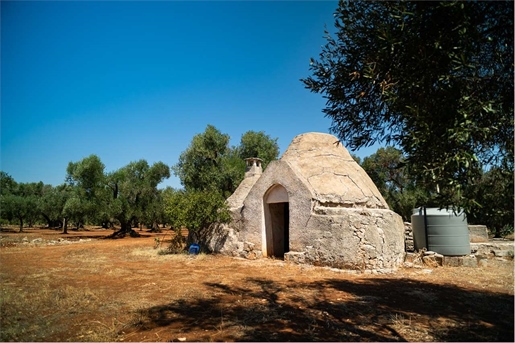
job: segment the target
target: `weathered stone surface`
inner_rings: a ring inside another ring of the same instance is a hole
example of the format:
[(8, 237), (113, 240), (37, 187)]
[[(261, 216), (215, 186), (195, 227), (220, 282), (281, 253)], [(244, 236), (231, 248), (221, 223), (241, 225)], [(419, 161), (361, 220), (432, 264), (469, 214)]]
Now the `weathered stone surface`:
[(483, 243), (471, 243), (471, 250), (474, 255), (485, 258), (494, 257), (513, 258), (514, 254), (514, 243), (511, 241), (491, 241)]
[(405, 236), (405, 251), (408, 252), (415, 252), (412, 224), (408, 222), (404, 222)]
[(249, 175), (228, 200), (233, 219), (232, 224), (214, 226), (203, 237), (213, 251), (250, 258), (258, 257), (258, 250), (262, 256), (279, 256), (293, 262), (355, 270), (384, 270), (398, 267), (403, 263), (405, 251), (405, 230), (401, 217), (390, 210), (378, 190), (366, 173), (352, 158), (348, 152), (333, 135), (318, 133), (309, 133), (296, 136), (280, 160), (271, 162), (261, 175)]
[(305, 259), (305, 252), (293, 252), (291, 251), (284, 254), (284, 260), (288, 262), (291, 262), (299, 264), (303, 264), (306, 262)]
[(513, 258), (514, 254), (513, 250), (495, 250), (494, 253), (496, 257), (504, 257)]
[(433, 255), (435, 260), (438, 265), (443, 266), (443, 264), (444, 256), (440, 254), (437, 254)]
[(463, 267), (470, 267), (474, 268), (478, 267), (478, 262), (475, 256), (471, 255), (472, 256), (464, 256), (462, 260), (463, 261), (462, 263)]
[[(310, 234), (303, 237), (305, 239), (312, 237), (317, 237), (310, 248), (306, 247), (306, 261), (315, 265), (323, 265), (346, 269), (381, 269), (395, 267), (402, 263), (404, 255), (403, 250), (402, 231), (398, 230), (400, 224), (395, 216), (388, 210), (353, 210), (349, 209), (344, 213), (334, 216), (313, 215), (310, 221)], [(326, 239), (320, 229), (326, 227), (328, 221), (333, 221), (333, 235)], [(352, 223), (359, 223), (359, 228)]]
[(317, 205), (321, 207), (353, 207), (388, 208), (388, 206), (375, 185), (367, 174), (351, 156), (335, 136), (322, 133), (306, 133), (295, 137), (280, 160), (289, 163), (302, 179), (306, 181), (317, 194)]
[(444, 256), (443, 263), (444, 266), (457, 267), (463, 266), (463, 257), (459, 256)]
[(256, 249), (253, 248), (255, 248), (255, 244), (250, 242), (244, 242), (243, 250), (246, 252), (252, 252)]
[(470, 241), (471, 243), (488, 242), (488, 239), (489, 240), (487, 227), (484, 225), (468, 225)]
[(260, 175), (254, 175), (243, 179), (239, 186), (233, 194), (227, 199), (227, 203), (230, 209), (235, 209), (240, 208), (243, 202), (251, 188), (254, 186), (255, 182), (259, 179)]
[[(243, 251), (243, 242), (239, 242), (239, 237), (234, 227), (238, 225), (238, 222), (233, 221), (232, 225), (220, 224), (214, 224), (205, 230), (201, 230), (199, 233), (199, 241), (202, 248), (207, 251), (218, 253), (224, 253), (236, 256)], [(236, 251), (236, 254), (232, 253)]]

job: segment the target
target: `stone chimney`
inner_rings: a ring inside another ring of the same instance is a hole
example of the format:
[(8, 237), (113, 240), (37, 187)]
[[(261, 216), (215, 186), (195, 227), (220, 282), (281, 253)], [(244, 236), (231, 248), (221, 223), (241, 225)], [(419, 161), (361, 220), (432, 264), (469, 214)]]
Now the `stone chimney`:
[(245, 178), (250, 177), (257, 175), (261, 175), (262, 173), (262, 165), (261, 167), (262, 160), (259, 158), (251, 157), (253, 158), (247, 158), (245, 159), (246, 163), (246, 167)]

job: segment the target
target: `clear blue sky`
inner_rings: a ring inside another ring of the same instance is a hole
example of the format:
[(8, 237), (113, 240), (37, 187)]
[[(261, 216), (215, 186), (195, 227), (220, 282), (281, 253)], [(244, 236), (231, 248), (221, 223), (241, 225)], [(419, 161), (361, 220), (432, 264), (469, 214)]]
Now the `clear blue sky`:
[[(299, 79), (309, 76), (309, 57), (317, 58), (324, 43), (324, 24), (331, 30), (337, 1), (273, 1), (223, 1), (217, 2), (179, 1), (136, 2), (132, 1), (16, 2), (1, 1), (1, 168), (19, 182), (40, 182), (56, 185), (64, 182), (68, 163), (95, 154), (99, 156), (109, 173), (139, 159), (146, 159), (150, 164), (161, 161), (171, 166), (177, 163), (179, 156), (189, 145), (194, 135), (203, 132), (209, 123), (231, 136), (231, 145), (238, 144), (242, 134), (249, 130), (263, 131), (278, 140), (281, 155), (295, 135), (310, 131), (328, 132), (331, 122), (322, 112), (325, 102), (321, 95), (308, 92)], [(173, 175), (160, 186), (180, 187), (180, 181)], [(377, 147), (354, 152), (361, 157), (374, 153)]]

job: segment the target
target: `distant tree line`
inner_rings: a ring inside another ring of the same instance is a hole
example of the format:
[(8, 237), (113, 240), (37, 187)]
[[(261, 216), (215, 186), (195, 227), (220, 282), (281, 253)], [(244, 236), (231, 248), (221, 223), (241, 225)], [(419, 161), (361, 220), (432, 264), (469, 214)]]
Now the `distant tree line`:
[(54, 186), (41, 183), (18, 183), (5, 172), (1, 172), (0, 177), (1, 192), (0, 196), (1, 216), (2, 221), (10, 223), (17, 222), (22, 233), (24, 225), (31, 226), (35, 224), (44, 222), (49, 228), (61, 228), (65, 234), (70, 226), (79, 228), (85, 224), (101, 225), (106, 228), (111, 227), (115, 224), (120, 225), (120, 233), (130, 233), (131, 228), (141, 223), (153, 226), (163, 222), (162, 200), (161, 191), (157, 189), (157, 185), (170, 175), (170, 168), (160, 161), (151, 166), (144, 160), (130, 163), (126, 166), (112, 173), (105, 173), (105, 167), (97, 155), (92, 155), (77, 162), (68, 163), (66, 180), (62, 185)]
[[(167, 224), (174, 228), (186, 227), (194, 232), (214, 221), (228, 221), (228, 214), (223, 210), (225, 200), (236, 188), (243, 178), (245, 171), (244, 157), (258, 157), (263, 159), (265, 165), (278, 157), (279, 149), (276, 140), (262, 132), (249, 131), (242, 135), (240, 145), (229, 147), (229, 135), (223, 134), (212, 125), (208, 125), (204, 133), (194, 136), (190, 145), (181, 155), (177, 164), (171, 168), (162, 162), (157, 162), (151, 165), (144, 159), (133, 162), (113, 172), (105, 172), (105, 166), (97, 155), (91, 155), (77, 162), (69, 162), (64, 183), (58, 186), (46, 185), (42, 182), (34, 183), (18, 183), (11, 176), (4, 172), (0, 172), (0, 218), (3, 223), (15, 223), (19, 225), (19, 232), (23, 231), (23, 227), (44, 223), (51, 228), (61, 228), (65, 234), (69, 227), (79, 228), (85, 224), (100, 225), (106, 228), (117, 227), (117, 231), (113, 235), (138, 235), (133, 229), (144, 225), (153, 230), (159, 230), (160, 225)], [(180, 189), (167, 188), (158, 190), (158, 185), (170, 176), (171, 170), (179, 177), (184, 188)]]
[[(5, 172), (0, 172), (0, 217), (4, 223), (18, 223), (21, 232), (23, 227), (45, 222), (47, 227), (60, 228), (66, 233), (69, 226), (78, 228), (85, 224), (101, 225), (105, 228), (118, 228), (112, 236), (138, 235), (134, 228), (144, 225), (151, 230), (160, 230), (160, 226), (167, 225), (178, 232), (184, 227), (188, 228), (190, 241), (195, 240), (195, 234), (213, 223), (229, 222), (230, 216), (225, 200), (232, 194), (244, 177), (245, 167), (244, 159), (248, 157), (260, 157), (265, 167), (280, 154), (276, 140), (262, 132), (247, 131), (241, 138), (240, 145), (229, 147), (229, 135), (222, 133), (212, 125), (208, 125), (203, 133), (195, 135), (187, 149), (180, 155), (178, 163), (170, 168), (161, 161), (150, 165), (144, 160), (133, 162), (113, 172), (105, 173), (105, 167), (96, 154), (68, 164), (65, 182), (57, 187), (41, 183), (18, 183)], [(405, 221), (410, 221), (412, 209), (423, 205), (439, 207), (437, 191), (418, 180), (402, 151), (393, 147), (385, 147), (362, 160), (354, 157), (369, 175), (393, 211), (399, 213)], [(508, 171), (497, 166), (483, 171), (480, 180), (474, 188), (468, 188), (468, 197), (473, 198), (477, 204), (475, 212), (467, 212), (469, 224), (485, 224), (498, 237), (513, 231), (514, 202), (513, 197), (513, 175)], [(158, 185), (169, 176), (171, 170), (180, 178), (183, 189), (170, 188), (158, 189)]]

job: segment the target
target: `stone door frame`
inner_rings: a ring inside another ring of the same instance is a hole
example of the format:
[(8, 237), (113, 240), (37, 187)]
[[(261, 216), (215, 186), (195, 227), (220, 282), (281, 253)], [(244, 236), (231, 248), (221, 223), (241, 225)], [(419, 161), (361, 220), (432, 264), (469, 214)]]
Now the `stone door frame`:
[(279, 258), (283, 258), (285, 253), (289, 251), (289, 236), (290, 210), (288, 192), (284, 186), (280, 184), (274, 184), (268, 188), (263, 197), (263, 204), (264, 218), (262, 248), (263, 255), (269, 257), (273, 256)]

